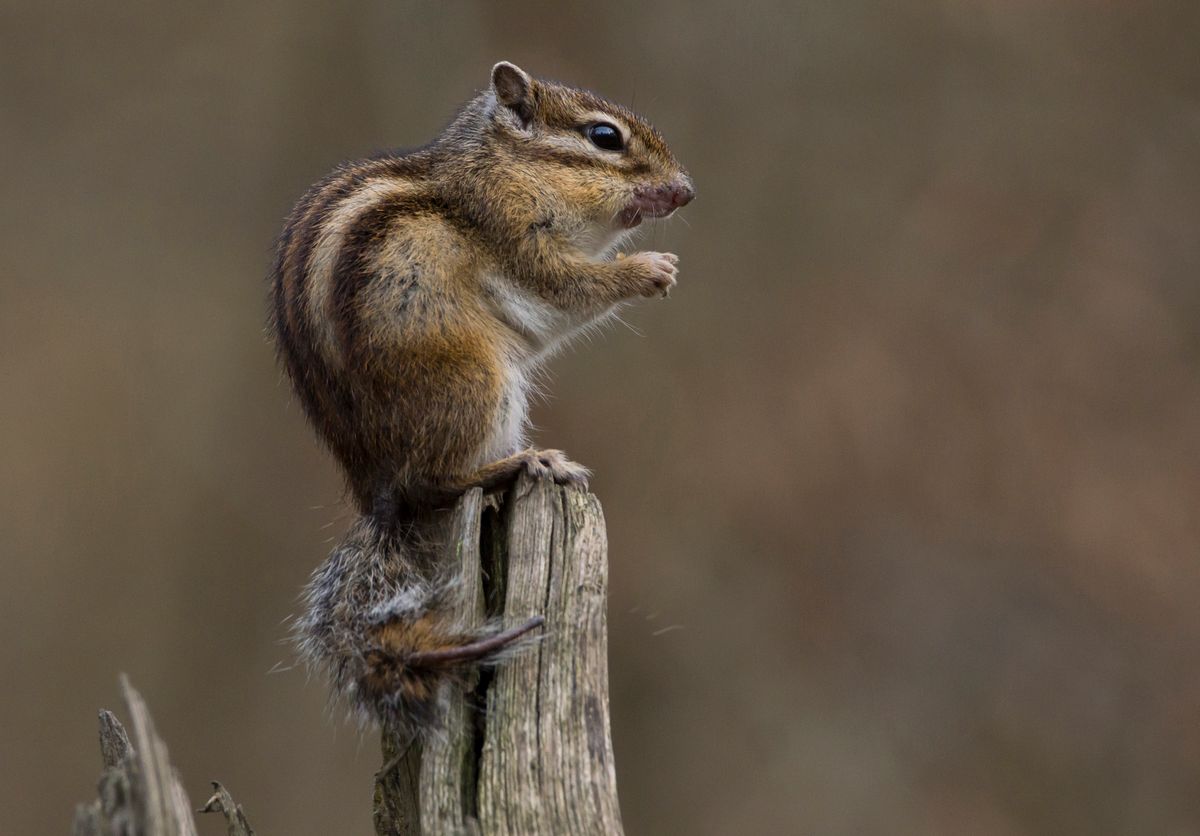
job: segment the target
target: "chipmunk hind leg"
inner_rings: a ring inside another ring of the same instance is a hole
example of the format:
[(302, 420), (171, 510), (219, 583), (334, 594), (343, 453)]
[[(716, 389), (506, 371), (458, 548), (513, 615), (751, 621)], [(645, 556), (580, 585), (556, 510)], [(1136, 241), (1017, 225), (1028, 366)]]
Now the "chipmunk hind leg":
[(445, 504), (454, 500), (470, 489), (478, 487), (487, 492), (505, 487), (514, 481), (520, 473), (526, 472), (535, 477), (550, 479), (561, 485), (577, 485), (586, 489), (591, 473), (589, 469), (571, 460), (561, 450), (529, 448), (483, 465), (468, 475), (434, 486), (426, 486), (414, 491), (412, 495), (431, 505)]

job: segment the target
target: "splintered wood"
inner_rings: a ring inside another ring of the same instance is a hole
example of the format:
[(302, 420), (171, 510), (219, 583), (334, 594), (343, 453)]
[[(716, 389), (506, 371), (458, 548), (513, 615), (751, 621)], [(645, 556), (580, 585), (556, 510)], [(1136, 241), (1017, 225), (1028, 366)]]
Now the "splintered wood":
[[(139, 693), (122, 676), (121, 685), (133, 733), (132, 740), (113, 712), (102, 710), (99, 717), (101, 755), (103, 770), (98, 786), (97, 800), (77, 808), (72, 830), (73, 836), (196, 836), (193, 812), (176, 770), (171, 764), (166, 745), (158, 734), (146, 705)], [(220, 784), (213, 782), (214, 794), (199, 812), (221, 812), (225, 817), (229, 836), (255, 836), (242, 811)]]

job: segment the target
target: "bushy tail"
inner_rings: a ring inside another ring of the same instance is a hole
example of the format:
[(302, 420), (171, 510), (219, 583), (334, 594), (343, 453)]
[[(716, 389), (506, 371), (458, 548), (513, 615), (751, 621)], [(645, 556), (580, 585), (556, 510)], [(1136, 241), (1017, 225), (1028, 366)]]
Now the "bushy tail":
[(540, 616), (510, 630), (465, 625), (454, 617), (451, 603), (456, 579), (436, 558), (437, 549), (421, 543), (415, 535), (382, 532), (369, 518), (360, 518), (312, 577), (304, 593), (306, 610), (296, 623), (295, 640), (306, 664), (328, 675), (336, 694), (344, 695), (361, 719), (378, 719), (418, 733), (436, 724), (436, 707), (443, 681), (461, 681), (472, 666), (489, 659), (543, 622)]

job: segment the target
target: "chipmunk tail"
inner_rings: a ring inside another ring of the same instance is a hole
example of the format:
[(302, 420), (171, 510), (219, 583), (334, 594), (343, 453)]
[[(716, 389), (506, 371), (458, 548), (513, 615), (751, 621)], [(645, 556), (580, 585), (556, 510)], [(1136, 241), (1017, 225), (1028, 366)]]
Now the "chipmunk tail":
[(544, 620), (539, 616), (507, 629), (497, 622), (469, 627), (452, 614), (456, 578), (440, 576), (431, 546), (410, 532), (401, 535), (382, 531), (370, 518), (360, 518), (310, 580), (304, 594), (305, 612), (295, 621), (293, 638), (305, 664), (330, 680), (335, 700), (344, 699), (360, 723), (382, 722), (417, 735), (437, 727), (444, 682), (465, 686), (470, 671), (503, 657), (505, 652), (523, 645)]

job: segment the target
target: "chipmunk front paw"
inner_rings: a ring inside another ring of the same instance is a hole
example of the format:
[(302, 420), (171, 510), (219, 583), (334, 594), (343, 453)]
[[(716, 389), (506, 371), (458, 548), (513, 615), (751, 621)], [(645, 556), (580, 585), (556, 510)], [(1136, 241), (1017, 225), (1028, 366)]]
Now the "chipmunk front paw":
[(637, 289), (638, 294), (644, 297), (653, 297), (666, 298), (677, 282), (678, 268), (678, 258), (675, 254), (650, 251), (643, 251), (626, 256), (623, 260), (626, 264), (634, 264), (638, 269), (639, 285)]

